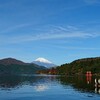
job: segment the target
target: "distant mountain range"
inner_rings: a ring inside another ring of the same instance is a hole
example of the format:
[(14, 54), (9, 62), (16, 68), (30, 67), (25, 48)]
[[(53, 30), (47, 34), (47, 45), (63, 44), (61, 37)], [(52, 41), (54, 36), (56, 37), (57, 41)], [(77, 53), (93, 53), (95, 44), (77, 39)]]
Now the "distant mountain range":
[(33, 63), (26, 63), (22, 61), (12, 58), (4, 58), (6, 59), (1, 59), (0, 62), (0, 74), (33, 74), (40, 70), (47, 69), (43, 66), (40, 66)]
[(54, 64), (50, 61), (44, 58), (37, 58), (36, 60), (32, 62), (32, 63), (36, 64), (40, 66), (43, 66), (47, 68), (58, 66)]
[[(70, 63), (67, 63), (57, 67), (56, 65), (44, 58), (39, 58), (34, 61), (31, 63), (26, 63), (22, 61), (12, 58), (8, 58), (2, 59), (0, 61), (0, 75), (3, 74), (33, 74), (38, 73), (38, 72), (43, 70), (43, 73), (47, 73), (47, 75), (49, 71), (52, 74), (68, 75), (73, 75), (77, 74), (78, 75), (82, 74), (86, 74), (87, 71), (91, 71), (92, 73), (97, 75), (98, 73), (100, 76), (100, 57), (96, 57), (94, 58), (89, 58), (79, 59), (74, 61)], [(51, 68), (52, 67), (53, 67), (55, 68)], [(52, 69), (52, 71), (50, 70)]]

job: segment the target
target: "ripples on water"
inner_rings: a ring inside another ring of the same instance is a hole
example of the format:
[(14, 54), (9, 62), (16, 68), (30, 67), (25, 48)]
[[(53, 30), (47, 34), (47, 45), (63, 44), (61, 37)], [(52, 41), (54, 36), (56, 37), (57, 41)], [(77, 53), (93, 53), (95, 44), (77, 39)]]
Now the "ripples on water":
[(100, 98), (100, 86), (95, 82), (99, 82), (99, 77), (90, 77), (82, 76), (72, 77), (62, 76), (58, 76), (48, 75), (50, 76), (44, 75), (27, 75), (17, 76), (11, 75), (9, 76), (0, 76), (0, 100), (56, 100), (54, 99), (59, 100), (84, 100), (82, 99), (88, 100), (92, 99), (93, 100), (99, 100)]

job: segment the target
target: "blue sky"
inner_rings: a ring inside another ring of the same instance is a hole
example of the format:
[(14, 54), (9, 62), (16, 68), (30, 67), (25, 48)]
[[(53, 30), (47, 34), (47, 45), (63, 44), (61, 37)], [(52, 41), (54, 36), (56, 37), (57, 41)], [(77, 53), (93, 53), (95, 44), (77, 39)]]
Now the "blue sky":
[(96, 57), (100, 56), (100, 4), (100, 0), (0, 0), (0, 59), (4, 58), (11, 57), (27, 62), (31, 62), (35, 60), (35, 59), (39, 57), (43, 57), (49, 60), (58, 65), (71, 62), (74, 60), (82, 58), (91, 57)]

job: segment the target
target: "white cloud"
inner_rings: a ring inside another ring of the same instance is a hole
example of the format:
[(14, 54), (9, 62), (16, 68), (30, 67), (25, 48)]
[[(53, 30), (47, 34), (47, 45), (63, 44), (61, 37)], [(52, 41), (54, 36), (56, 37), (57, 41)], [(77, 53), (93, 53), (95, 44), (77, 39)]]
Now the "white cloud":
[[(67, 50), (100, 50), (100, 48), (96, 48), (96, 47), (75, 47), (73, 46), (73, 47), (70, 47), (68, 46), (68, 47), (65, 47), (65, 46), (58, 46), (58, 48), (60, 48), (61, 49), (62, 48), (62, 49), (67, 49)], [(56, 46), (57, 47), (57, 46)]]
[(72, 32), (74, 33), (64, 33), (56, 34), (58, 33), (54, 34), (47, 34), (49, 33), (44, 34), (30, 35), (23, 36), (19, 36), (15, 37), (17, 36), (13, 37), (11, 37), (7, 38), (6, 36), (6, 40), (9, 40), (4, 42), (11, 43), (18, 43), (23, 42), (34, 41), (43, 40), (56, 39), (70, 38), (84, 38), (95, 37), (98, 35), (94, 34), (87, 33), (81, 32), (74, 32), (76, 33)]
[(0, 34), (5, 33), (7, 33), (13, 31), (17, 29), (31, 25), (32, 24), (21, 24), (17, 25), (14, 26), (10, 27), (9, 27), (4, 30), (2, 30), (1, 29)]
[(67, 38), (65, 39), (70, 38), (94, 38), (99, 36), (99, 34), (97, 33), (92, 33), (81, 31), (80, 31), (76, 28), (72, 26), (69, 27), (69, 26), (65, 28), (66, 27), (58, 26), (55, 28), (54, 26), (51, 30), (51, 27), (50, 30), (48, 29), (49, 30), (44, 33), (43, 33), (41, 28), (41, 33), (33, 34), (31, 34), (27, 35), (29, 34), (22, 35), (10, 36), (12, 37), (4, 36), (0, 37), (0, 42), (3, 43), (18, 43), (22, 42), (35, 41), (42, 40), (57, 39), (62, 39)]
[(90, 4), (100, 3), (100, 0), (83, 0), (85, 3)]

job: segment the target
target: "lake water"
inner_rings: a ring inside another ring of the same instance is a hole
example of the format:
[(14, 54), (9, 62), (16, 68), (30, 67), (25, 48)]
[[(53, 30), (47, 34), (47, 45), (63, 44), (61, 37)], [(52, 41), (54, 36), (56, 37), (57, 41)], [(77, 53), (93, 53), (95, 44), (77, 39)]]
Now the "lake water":
[(63, 76), (56, 76), (50, 75), (52, 76), (40, 75), (31, 75), (29, 76), (25, 75), (21, 76), (17, 76), (11, 75), (13, 76), (0, 76), (0, 100), (100, 100), (100, 86), (95, 83), (99, 78), (100, 77), (91, 77), (79, 76), (75, 77), (69, 76), (71, 77)]

